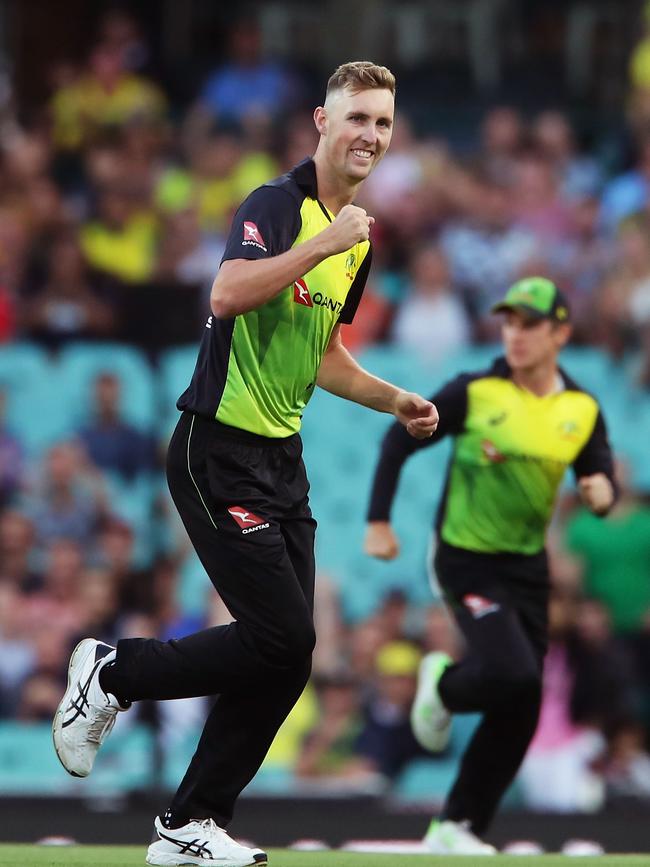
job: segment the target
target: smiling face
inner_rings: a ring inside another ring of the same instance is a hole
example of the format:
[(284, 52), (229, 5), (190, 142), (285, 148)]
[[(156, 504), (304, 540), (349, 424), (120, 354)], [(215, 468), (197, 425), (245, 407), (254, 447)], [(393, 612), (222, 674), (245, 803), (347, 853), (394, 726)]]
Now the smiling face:
[(321, 137), (317, 151), (318, 156), (323, 156), (330, 171), (348, 184), (357, 184), (364, 180), (386, 152), (391, 139), (394, 113), (394, 97), (390, 90), (382, 88), (355, 90), (345, 87), (331, 92), (327, 97), (325, 106), (315, 109), (314, 120)]

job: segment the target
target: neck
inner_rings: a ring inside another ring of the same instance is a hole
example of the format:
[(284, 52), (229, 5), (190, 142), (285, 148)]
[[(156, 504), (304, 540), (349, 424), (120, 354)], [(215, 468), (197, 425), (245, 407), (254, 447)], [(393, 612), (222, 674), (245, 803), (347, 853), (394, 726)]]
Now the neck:
[(515, 384), (529, 391), (538, 396), (544, 396), (553, 393), (556, 388), (556, 383), (558, 371), (556, 359), (552, 358), (530, 368), (524, 368), (513, 371), (512, 378)]
[(322, 153), (317, 149), (314, 159), (316, 171), (319, 200), (335, 215), (346, 205), (351, 203), (361, 182), (352, 182), (338, 175), (332, 167), (328, 165)]

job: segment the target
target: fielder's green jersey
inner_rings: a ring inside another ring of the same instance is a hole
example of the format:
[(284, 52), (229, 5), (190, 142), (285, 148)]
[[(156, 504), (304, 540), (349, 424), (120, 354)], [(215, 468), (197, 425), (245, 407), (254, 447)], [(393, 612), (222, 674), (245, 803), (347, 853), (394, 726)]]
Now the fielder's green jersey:
[[(194, 373), (189, 387), (178, 400), (177, 406), (234, 427), (272, 438), (285, 437), (299, 431), (303, 409), (313, 393), (320, 364), (336, 323), (352, 323), (366, 282), (371, 260), (370, 243), (365, 241), (324, 260), (257, 309), (226, 319), (208, 318)], [(318, 199), (315, 164), (308, 158), (283, 176), (255, 190), (244, 202), (235, 215), (222, 261), (234, 259), (261, 259), (278, 255), (320, 233), (334, 217)]]
[(439, 536), (446, 544), (476, 552), (534, 554), (543, 549), (558, 489), (567, 467), (573, 466), (577, 478), (602, 471), (613, 480), (613, 463), (603, 418), (596, 400), (560, 370), (562, 389), (541, 398), (513, 383), (506, 360), (498, 359), (489, 371), (458, 376), (430, 398), (439, 410), (440, 424), (433, 438), (417, 441), (407, 435), (401, 425), (392, 426), (384, 440), (372, 492), (369, 520), (388, 520), (402, 462), (415, 450), (433, 444), (449, 433), (455, 440), (437, 523)]

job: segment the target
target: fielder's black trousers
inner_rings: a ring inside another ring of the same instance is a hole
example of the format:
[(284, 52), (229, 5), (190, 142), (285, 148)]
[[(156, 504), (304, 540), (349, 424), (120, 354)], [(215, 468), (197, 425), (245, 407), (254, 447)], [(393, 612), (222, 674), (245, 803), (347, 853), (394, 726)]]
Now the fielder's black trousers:
[(547, 647), (549, 582), (546, 552), (531, 556), (512, 554), (481, 554), (456, 548), (441, 542), (436, 553), (435, 569), (447, 602), (464, 636), (468, 653), (461, 662), (448, 668), (440, 680), (439, 688), (443, 703), (454, 713), (481, 712), (483, 716), (463, 757), (457, 778), (449, 794), (442, 816), (453, 821), (469, 820), (474, 833), (482, 834), (488, 826), (506, 789), (514, 778), (536, 729), (540, 709), (543, 662)]
[(129, 639), (118, 642), (116, 662), (104, 683), (119, 696), (132, 701), (218, 695), (186, 774), (171, 804), (168, 825), (175, 828), (193, 818), (213, 818), (223, 828), (231, 819), (236, 798), (257, 772), (277, 731), (307, 684), (315, 640), (313, 617), (315, 524), (308, 505), (308, 486), (299, 435), (276, 440), (245, 433), (184, 412), (170, 441), (166, 473), (172, 497), (204, 568), (235, 620), (231, 625), (210, 628), (178, 640)]

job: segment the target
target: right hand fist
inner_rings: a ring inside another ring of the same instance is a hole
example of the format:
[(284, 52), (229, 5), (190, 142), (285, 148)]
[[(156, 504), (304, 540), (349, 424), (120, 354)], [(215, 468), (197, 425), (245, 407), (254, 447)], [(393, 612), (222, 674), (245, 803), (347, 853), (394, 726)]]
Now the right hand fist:
[(364, 549), (367, 554), (373, 557), (384, 560), (393, 560), (399, 555), (399, 542), (389, 522), (381, 521), (374, 521), (368, 523), (364, 545)]
[(322, 233), (327, 239), (328, 255), (333, 255), (348, 250), (359, 242), (368, 240), (370, 229), (374, 222), (374, 218), (368, 215), (364, 209), (349, 203), (342, 208), (332, 223)]

